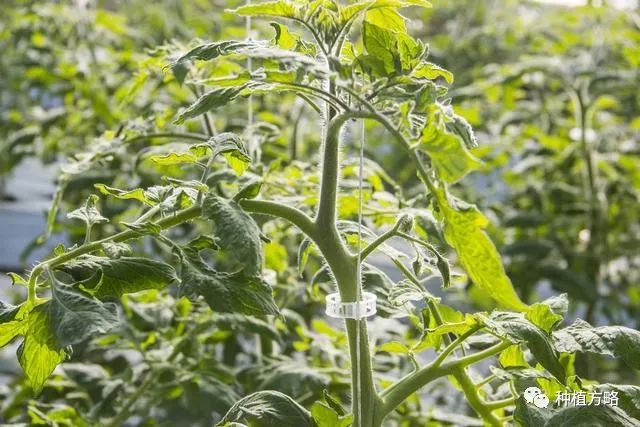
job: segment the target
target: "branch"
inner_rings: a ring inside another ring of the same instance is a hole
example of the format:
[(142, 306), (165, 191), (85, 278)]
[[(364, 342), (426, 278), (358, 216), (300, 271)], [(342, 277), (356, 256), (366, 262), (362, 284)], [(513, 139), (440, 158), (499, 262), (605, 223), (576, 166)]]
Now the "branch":
[[(119, 233), (91, 243), (83, 245), (73, 250), (42, 262), (35, 266), (31, 273), (28, 285), (29, 289), (29, 297), (35, 297), (35, 289), (37, 285), (37, 279), (44, 269), (48, 267), (52, 269), (68, 261), (78, 257), (101, 249), (104, 243), (113, 242), (117, 243), (140, 237), (141, 234), (133, 230), (126, 230)], [(158, 221), (154, 224), (163, 229), (170, 228), (201, 216), (201, 207), (197, 205), (178, 212), (173, 215), (169, 216)]]
[(317, 230), (312, 220), (303, 212), (296, 208), (275, 202), (262, 200), (248, 199), (243, 199), (239, 201), (241, 207), (250, 212), (277, 217), (285, 220), (295, 225), (304, 233), (313, 240), (316, 240), (317, 234)]

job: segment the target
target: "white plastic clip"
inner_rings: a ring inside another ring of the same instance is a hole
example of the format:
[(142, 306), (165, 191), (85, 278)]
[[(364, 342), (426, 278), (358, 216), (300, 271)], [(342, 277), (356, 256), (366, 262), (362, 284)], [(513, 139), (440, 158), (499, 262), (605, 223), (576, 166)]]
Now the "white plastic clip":
[(358, 302), (341, 303), (339, 293), (333, 293), (326, 296), (326, 314), (331, 317), (338, 318), (361, 319), (376, 314), (377, 310), (376, 305), (377, 298), (376, 295), (368, 292), (362, 292), (362, 300)]

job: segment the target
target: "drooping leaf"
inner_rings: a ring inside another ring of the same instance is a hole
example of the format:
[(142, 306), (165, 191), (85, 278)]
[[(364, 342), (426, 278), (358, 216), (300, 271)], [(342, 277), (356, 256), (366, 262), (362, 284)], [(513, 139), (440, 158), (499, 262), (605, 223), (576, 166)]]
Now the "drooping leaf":
[(229, 411), (218, 425), (222, 427), (225, 423), (245, 421), (263, 427), (314, 427), (313, 421), (310, 413), (296, 402), (290, 397), (277, 391), (259, 391), (243, 398), (236, 403)]
[(540, 328), (525, 319), (523, 314), (502, 312), (494, 312), (487, 316), (480, 314), (476, 316), (484, 325), (495, 333), (513, 343), (525, 343), (540, 364), (564, 384), (566, 377), (565, 369), (559, 360), (559, 356), (553, 345), (550, 335)]
[(294, 2), (287, 0), (274, 0), (276, 1), (271, 1), (249, 4), (230, 11), (231, 12), (241, 16), (266, 16), (288, 18), (296, 18), (298, 15), (298, 9), (294, 3)]
[(246, 275), (244, 269), (234, 273), (217, 272), (210, 267), (202, 260), (197, 252), (189, 248), (182, 248), (180, 252), (182, 263), (182, 279), (181, 288), (182, 292), (192, 298), (202, 296), (210, 307), (217, 312), (228, 313), (235, 313), (257, 316), (275, 314), (279, 312), (274, 300), (271, 287), (259, 277)]
[(47, 308), (51, 326), (60, 346), (65, 347), (82, 342), (95, 335), (106, 333), (117, 325), (119, 321), (116, 306), (112, 303), (104, 303), (92, 296), (70, 285), (57, 282), (52, 285), (51, 300), (43, 305)]
[(423, 129), (421, 134), (419, 147), (427, 153), (440, 177), (445, 181), (449, 183), (454, 183), (460, 180), (469, 172), (479, 168), (483, 164), (469, 152), (463, 140), (453, 133), (448, 130), (445, 123), (446, 117), (438, 105), (434, 105), (428, 108), (427, 117), (427, 124)]
[(119, 298), (124, 294), (133, 293), (150, 289), (161, 289), (178, 280), (174, 268), (165, 263), (141, 257), (131, 257), (123, 256), (114, 259), (87, 255), (76, 259), (61, 266), (61, 269), (78, 281), (86, 280), (98, 271), (102, 274), (101, 282), (94, 288), (88, 290), (96, 297), (100, 299), (107, 298)]
[(51, 374), (57, 365), (61, 363), (66, 357), (66, 352), (61, 348), (51, 324), (49, 313), (46, 304), (42, 304), (30, 311), (26, 320), (27, 324), (24, 333), (24, 340), (18, 349), (18, 360), (24, 371), (29, 384), (36, 395), (41, 391), (45, 382)]
[(435, 80), (439, 77), (444, 79), (447, 83), (452, 84), (454, 80), (453, 74), (449, 71), (437, 65), (430, 62), (426, 61), (422, 62), (412, 71), (411, 76), (417, 78), (423, 78), (431, 80)]
[(564, 353), (573, 353), (577, 352), (597, 354), (620, 358), (631, 368), (640, 369), (640, 332), (623, 326), (611, 326), (593, 327), (585, 321), (578, 319), (571, 325), (553, 333), (553, 342), (557, 350)]
[(180, 113), (176, 120), (176, 124), (182, 124), (185, 120), (197, 117), (207, 112), (225, 105), (237, 97), (246, 89), (247, 85), (241, 85), (243, 86), (221, 87), (216, 87), (200, 97), (197, 101)]
[(242, 140), (238, 135), (227, 132), (215, 136), (210, 139), (207, 144), (212, 148), (214, 157), (220, 154), (224, 157), (228, 164), (238, 176), (242, 175), (250, 165), (251, 159), (249, 156)]
[(262, 245), (260, 239), (260, 230), (254, 220), (235, 202), (221, 198), (209, 192), (203, 201), (203, 216), (213, 221), (215, 226), (215, 236), (224, 253), (241, 266), (247, 276), (259, 276), (262, 266)]
[(143, 203), (149, 205), (154, 204), (147, 198), (144, 189), (138, 188), (131, 190), (122, 190), (104, 185), (105, 184), (96, 184), (93, 186), (103, 194), (111, 196), (116, 198), (125, 200), (128, 199), (132, 199), (137, 200)]
[(515, 291), (509, 278), (506, 274), (498, 252), (493, 243), (484, 231), (488, 224), (488, 219), (474, 206), (463, 203), (447, 194), (446, 190), (442, 189), (435, 194), (440, 214), (444, 221), (444, 233), (446, 240), (457, 252), (460, 262), (475, 284), (503, 307), (521, 311), (527, 310), (528, 306), (522, 302)]

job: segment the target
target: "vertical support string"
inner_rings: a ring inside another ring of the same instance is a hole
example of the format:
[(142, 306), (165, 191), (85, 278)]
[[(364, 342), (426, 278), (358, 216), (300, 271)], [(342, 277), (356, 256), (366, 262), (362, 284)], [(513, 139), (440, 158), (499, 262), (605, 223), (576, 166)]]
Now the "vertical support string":
[[(362, 260), (362, 232), (363, 210), (363, 186), (364, 164), (364, 153), (365, 125), (364, 120), (361, 120), (359, 159), (358, 190), (359, 188), (358, 205), (358, 223), (357, 264), (356, 303), (362, 302), (362, 268), (361, 264)], [(357, 304), (358, 310), (357, 316), (356, 339), (356, 385), (358, 401), (357, 403), (358, 413), (358, 427), (362, 427), (361, 365), (360, 355), (361, 351), (361, 330), (362, 322), (366, 322), (366, 317), (360, 317), (360, 304)]]

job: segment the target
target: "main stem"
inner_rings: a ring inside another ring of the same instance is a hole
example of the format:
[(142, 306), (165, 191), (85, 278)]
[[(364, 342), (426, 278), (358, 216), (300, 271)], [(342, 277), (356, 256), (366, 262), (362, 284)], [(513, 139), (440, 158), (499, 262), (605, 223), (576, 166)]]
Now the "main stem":
[[(316, 231), (316, 243), (323, 254), (335, 278), (342, 302), (355, 302), (358, 294), (359, 281), (357, 259), (350, 253), (340, 237), (336, 223), (337, 194), (339, 171), (340, 130), (347, 120), (354, 118), (353, 114), (345, 113), (334, 117), (327, 127), (323, 150), (323, 164), (320, 199), (315, 223)], [(366, 320), (345, 319), (350, 354), (352, 381), (352, 409), (355, 427), (375, 427), (381, 425), (382, 419), (379, 415), (381, 401), (376, 391), (373, 379), (371, 359)]]

